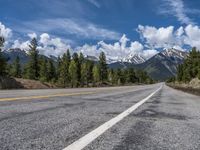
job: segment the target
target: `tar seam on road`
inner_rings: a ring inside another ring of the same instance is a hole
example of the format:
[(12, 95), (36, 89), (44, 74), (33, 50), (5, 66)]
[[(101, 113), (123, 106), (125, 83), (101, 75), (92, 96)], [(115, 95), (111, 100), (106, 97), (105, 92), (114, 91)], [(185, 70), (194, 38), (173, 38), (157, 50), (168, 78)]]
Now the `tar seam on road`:
[(21, 100), (36, 99), (46, 98), (57, 97), (70, 96), (83, 95), (94, 94), (98, 92), (80, 92), (78, 93), (74, 93), (62, 94), (64, 93), (51, 95), (36, 96), (21, 97), (9, 98), (0, 98), (0, 101), (8, 101)]
[(143, 104), (155, 94), (160, 90), (162, 89), (163, 85), (161, 85), (158, 89), (145, 98), (140, 101), (123, 112), (110, 120), (100, 126), (87, 134), (70, 145), (63, 149), (64, 150), (80, 150), (84, 148), (101, 135), (107, 130), (113, 126), (117, 123), (119, 122), (130, 114), (140, 106)]

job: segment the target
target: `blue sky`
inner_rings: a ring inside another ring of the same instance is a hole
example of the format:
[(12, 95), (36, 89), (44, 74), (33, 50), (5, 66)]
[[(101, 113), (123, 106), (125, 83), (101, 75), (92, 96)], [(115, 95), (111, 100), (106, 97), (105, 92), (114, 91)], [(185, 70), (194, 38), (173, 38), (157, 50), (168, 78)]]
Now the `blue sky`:
[[(184, 50), (194, 46), (200, 47), (200, 45), (196, 34), (200, 34), (199, 24), (200, 24), (200, 0), (42, 0), (38, 1), (34, 0), (7, 0), (0, 0), (0, 16), (1, 28), (10, 29), (8, 40), (9, 46), (16, 47), (26, 47), (31, 37), (37, 36), (40, 46), (41, 53), (58, 55), (63, 53), (67, 47), (75, 50), (84, 52), (87, 54), (97, 55), (99, 51), (105, 51), (107, 55), (112, 55), (111, 58), (118, 59), (122, 55), (124, 57), (131, 54), (140, 53), (147, 58), (164, 48), (175, 47)], [(180, 35), (177, 35), (178, 31)]]

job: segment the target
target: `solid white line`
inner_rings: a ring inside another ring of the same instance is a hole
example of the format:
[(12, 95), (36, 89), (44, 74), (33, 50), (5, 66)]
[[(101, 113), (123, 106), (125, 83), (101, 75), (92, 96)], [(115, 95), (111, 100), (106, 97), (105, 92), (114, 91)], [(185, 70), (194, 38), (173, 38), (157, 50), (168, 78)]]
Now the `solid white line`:
[(155, 94), (162, 88), (162, 86), (152, 93), (147, 97), (137, 103), (120, 114), (110, 120), (97, 128), (92, 131), (81, 138), (65, 148), (62, 150), (80, 150), (84, 148), (93, 141), (107, 130), (120, 121), (124, 118), (128, 116), (130, 114), (140, 106), (143, 104)]

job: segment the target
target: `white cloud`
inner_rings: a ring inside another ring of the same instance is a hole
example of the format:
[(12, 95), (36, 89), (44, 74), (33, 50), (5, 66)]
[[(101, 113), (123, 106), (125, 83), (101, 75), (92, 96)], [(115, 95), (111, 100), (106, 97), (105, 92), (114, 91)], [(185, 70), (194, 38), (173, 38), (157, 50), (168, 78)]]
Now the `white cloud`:
[(6, 39), (12, 36), (12, 30), (9, 28), (8, 28), (0, 22), (0, 36), (2, 36)]
[(184, 40), (184, 44), (186, 44), (192, 47), (197, 47), (200, 51), (200, 27), (198, 26), (189, 25), (185, 27), (185, 33)]
[(97, 0), (88, 0), (88, 2), (89, 2), (98, 8), (102, 7), (101, 6)]
[(136, 53), (141, 52), (144, 48), (142, 44), (137, 41), (133, 41), (135, 42), (131, 42), (130, 51)]
[(81, 20), (76, 20), (64, 18), (58, 18), (56, 19), (52, 19), (38, 20), (29, 22), (25, 22), (21, 30), (24, 31), (27, 26), (33, 30), (40, 32), (47, 32), (47, 33), (51, 32), (55, 32), (59, 34), (72, 35), (77, 37), (78, 38), (82, 38), (100, 40), (117, 40), (120, 38), (121, 34), (112, 30), (107, 29), (103, 27), (101, 27), (92, 23)]
[(176, 32), (176, 36), (179, 37), (181, 37), (184, 33), (184, 28), (182, 26), (178, 28)]
[[(102, 41), (98, 42), (97, 44), (91, 45), (86, 44), (82, 46), (77, 47), (73, 48), (78, 52), (81, 52), (86, 55), (94, 56), (98, 57), (98, 56), (101, 51), (105, 52), (106, 55), (109, 60), (116, 61), (123, 60), (133, 55), (138, 54), (142, 56), (147, 59), (159, 52), (155, 49), (170, 48), (174, 48), (185, 51), (185, 46), (196, 47), (200, 50), (200, 27), (196, 25), (192, 25), (182, 26), (176, 29), (172, 26), (165, 27), (161, 27), (157, 28), (152, 26), (145, 26), (139, 25), (137, 30), (140, 34), (141, 38), (143, 42), (137, 41), (132, 41), (128, 38), (127, 38), (125, 34), (114, 43), (109, 43)], [(6, 27), (0, 23), (0, 30), (1, 28), (0, 34), (7, 38), (7, 43), (12, 43), (11, 48), (19, 48), (23, 50), (28, 51), (29, 49), (30, 41), (33, 37), (37, 37), (38, 41), (38, 48), (41, 54), (48, 56), (52, 55), (57, 56), (61, 55), (66, 52), (67, 49), (71, 49), (71, 45), (69, 40), (64, 40), (60, 38), (52, 36), (47, 33), (43, 33), (39, 35), (35, 33), (30, 33), (26, 36), (30, 38), (24, 41), (20, 39), (18, 39), (12, 42), (13, 37), (12, 36), (12, 30)], [(74, 32), (85, 33), (88, 29), (79, 28), (79, 26), (74, 25), (74, 30), (70, 30), (70, 32)], [(99, 31), (95, 31), (94, 33), (98, 34)]]
[(186, 27), (181, 26), (176, 30), (175, 31), (173, 26), (156, 28), (157, 27), (145, 26), (139, 25), (137, 30), (140, 34), (141, 38), (144, 42), (146, 47), (149, 47), (154, 49), (161, 48), (173, 48), (171, 47), (181, 50), (187, 50), (183, 47), (187, 46), (192, 47), (198, 47), (196, 48), (200, 49), (200, 27), (196, 25), (191, 25), (192, 24), (185, 26)]
[[(51, 38), (49, 34), (45, 33), (44, 33), (39, 36), (38, 47), (39, 53), (48, 56), (52, 55), (53, 56), (59, 56), (66, 52), (68, 50), (66, 49), (71, 49), (71, 46), (59, 38)], [(19, 48), (28, 52), (29, 50), (30, 41), (34, 35), (34, 37), (37, 37), (37, 35), (32, 34), (33, 36), (32, 35), (31, 37), (29, 33), (28, 36), (30, 39), (30, 40), (23, 42), (24, 41), (15, 40), (11, 48)]]
[(45, 44), (43, 45), (48, 45), (48, 43), (50, 39), (50, 38), (49, 34), (45, 33), (44, 33), (40, 35), (40, 43)]
[(85, 55), (92, 56), (96, 56), (96, 58), (99, 54), (98, 47), (97, 45), (91, 45), (85, 44), (85, 45), (77, 47), (76, 50), (77, 51), (83, 53)]
[(150, 26), (146, 26), (138, 25), (138, 29), (137, 30), (140, 34), (142, 39), (145, 41), (147, 47), (148, 46), (150, 48), (161, 48), (172, 47), (172, 46), (174, 43), (174, 38), (173, 31), (174, 33), (174, 28), (173, 26), (165, 27), (167, 28), (162, 27), (158, 28)]
[(37, 38), (37, 34), (35, 33), (29, 33), (28, 35), (31, 39), (36, 38)]
[(71, 49), (71, 46), (63, 41), (62, 39), (58, 38), (51, 38), (49, 34), (45, 33), (44, 33), (40, 35), (39, 45), (40, 43), (40, 45), (38, 49), (39, 49), (41, 54), (43, 54), (47, 56), (53, 55), (54, 56), (59, 56), (66, 52), (68, 50), (66, 49)]
[(26, 41), (24, 42), (17, 40), (16, 39), (11, 47), (12, 48), (18, 48), (22, 50), (28, 51), (29, 49), (30, 41)]
[(178, 20), (179, 21), (183, 24), (195, 24), (192, 20), (188, 15), (187, 13), (198, 13), (196, 12), (200, 13), (197, 10), (193, 9), (186, 8), (184, 3), (183, 0), (163, 0), (163, 1), (166, 5), (160, 9), (160, 13), (165, 14), (169, 14), (175, 16)]
[(153, 49), (149, 49), (147, 50), (143, 50), (141, 54), (142, 57), (148, 59), (157, 54), (158, 52), (158, 51)]
[[(106, 55), (108, 60), (109, 60), (112, 62), (121, 60), (125, 60), (126, 59), (131, 57), (129, 56), (133, 56), (137, 54), (138, 54), (142, 56), (147, 59), (157, 53), (157, 51), (155, 50), (144, 50), (144, 48), (142, 44), (140, 42), (136, 41), (129, 41), (131, 40), (127, 38), (126, 35), (123, 35), (118, 42), (116, 42), (112, 44), (108, 44), (102, 41), (101, 41), (96, 45), (89, 45), (85, 44), (84, 46), (80, 47), (78, 47), (77, 51), (80, 52), (81, 52), (86, 55), (95, 56), (97, 57), (102, 50)], [(131, 43), (128, 43), (129, 42)]]
[(9, 41), (8, 41), (12, 36), (12, 30), (11, 29), (6, 27), (5, 25), (0, 22), (0, 36), (3, 36), (5, 39), (4, 47), (3, 50), (7, 48)]

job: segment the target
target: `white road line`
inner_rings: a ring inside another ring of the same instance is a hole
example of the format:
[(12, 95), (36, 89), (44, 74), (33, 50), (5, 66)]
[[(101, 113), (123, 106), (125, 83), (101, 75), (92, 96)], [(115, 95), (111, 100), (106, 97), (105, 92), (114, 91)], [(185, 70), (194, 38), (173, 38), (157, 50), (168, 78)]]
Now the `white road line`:
[(148, 96), (137, 103), (120, 114), (110, 120), (97, 128), (92, 131), (81, 138), (65, 148), (62, 150), (80, 150), (84, 148), (98, 137), (104, 133), (107, 130), (120, 121), (124, 118), (126, 117), (130, 114), (140, 106), (143, 104), (155, 94), (161, 89), (162, 89), (162, 86)]

